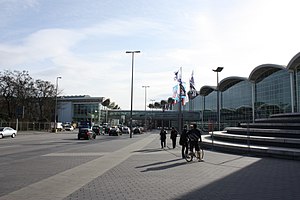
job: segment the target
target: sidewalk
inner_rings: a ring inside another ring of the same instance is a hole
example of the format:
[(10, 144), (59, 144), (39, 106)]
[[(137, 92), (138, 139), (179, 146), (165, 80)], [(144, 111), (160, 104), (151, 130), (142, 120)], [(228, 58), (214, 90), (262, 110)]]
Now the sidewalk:
[[(65, 198), (70, 200), (89, 199), (147, 199), (151, 200), (176, 199), (184, 199), (188, 200), (192, 199), (225, 200), (249, 200), (257, 199), (269, 200), (280, 199), (291, 200), (300, 199), (299, 182), (300, 184), (300, 162), (296, 161), (266, 158), (259, 158), (205, 151), (205, 162), (196, 162), (188, 163), (181, 158), (180, 147), (173, 149), (168, 148), (161, 150), (158, 134), (156, 134), (156, 138), (142, 149), (134, 151), (133, 154), (121, 163)], [(171, 146), (170, 139), (167, 146)]]

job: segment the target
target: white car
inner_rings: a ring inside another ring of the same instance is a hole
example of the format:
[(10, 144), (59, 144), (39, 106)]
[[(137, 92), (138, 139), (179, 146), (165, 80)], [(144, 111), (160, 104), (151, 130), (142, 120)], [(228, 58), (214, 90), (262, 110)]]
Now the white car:
[(0, 127), (0, 138), (6, 137), (9, 136), (13, 138), (17, 135), (17, 131), (10, 127)]
[(130, 134), (130, 128), (125, 126), (123, 127), (122, 128), (122, 133)]
[(75, 128), (71, 125), (66, 125), (64, 129), (67, 131), (73, 131), (74, 129)]

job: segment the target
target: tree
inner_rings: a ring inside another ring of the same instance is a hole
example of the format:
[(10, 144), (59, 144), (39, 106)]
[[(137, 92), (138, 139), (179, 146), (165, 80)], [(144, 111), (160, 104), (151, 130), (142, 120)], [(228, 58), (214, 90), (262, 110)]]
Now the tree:
[(167, 101), (165, 100), (161, 100), (161, 104), (160, 102), (162, 110), (164, 111), (165, 110), (167, 105)]
[(44, 81), (39, 79), (35, 81), (34, 97), (37, 99), (39, 112), (39, 119), (42, 121), (47, 121), (51, 120), (52, 115), (49, 113), (52, 113), (53, 109), (50, 109), (54, 107), (55, 107), (54, 100), (56, 94), (55, 87), (54, 85), (47, 81)]
[(174, 98), (170, 97), (169, 96), (168, 101), (169, 109), (172, 110), (172, 107), (175, 101)]
[(149, 104), (148, 106), (150, 109), (154, 109), (154, 105), (153, 104)]
[(0, 93), (3, 98), (4, 98), (4, 102), (6, 105), (3, 110), (6, 110), (6, 112), (1, 112), (2, 116), (6, 116), (6, 120), (8, 120), (12, 117), (12, 113), (11, 109), (13, 102), (15, 94), (14, 87), (14, 81), (12, 72), (5, 70), (7, 71), (1, 72), (0, 73)]
[[(5, 70), (4, 72), (0, 72), (0, 107), (2, 112), (0, 116), (2, 120), (10, 120), (15, 117), (20, 117), (21, 114), (24, 119), (31, 121), (40, 120), (46, 117), (49, 121), (53, 112), (54, 108), (53, 98), (55, 95), (54, 85), (47, 81), (38, 80), (36, 81), (31, 77), (27, 71), (13, 71)], [(24, 110), (26, 110), (26, 115), (24, 115)]]
[(27, 111), (27, 118), (31, 119), (35, 119), (38, 118), (38, 113), (34, 111), (36, 110), (35, 107), (36, 106), (34, 96), (34, 83), (33, 79), (26, 70), (21, 72), (19, 71), (15, 71), (11, 74), (13, 75), (14, 83), (14, 91), (17, 102), (16, 106), (19, 108), (23, 108), (25, 107)]
[(160, 109), (161, 107), (160, 103), (159, 102), (155, 102), (154, 105), (155, 110), (156, 109)]

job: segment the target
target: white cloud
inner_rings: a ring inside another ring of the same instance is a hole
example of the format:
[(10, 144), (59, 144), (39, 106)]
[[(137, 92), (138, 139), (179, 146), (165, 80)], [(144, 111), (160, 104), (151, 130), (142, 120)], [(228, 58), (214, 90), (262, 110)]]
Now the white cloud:
[[(160, 101), (162, 97), (166, 99), (172, 95), (173, 77), (175, 71), (182, 67), (184, 81), (188, 82), (193, 70), (196, 86), (199, 90), (203, 85), (216, 85), (216, 74), (211, 70), (221, 65), (225, 68), (220, 75), (220, 79), (230, 76), (239, 76), (248, 77), (251, 71), (260, 64), (270, 63), (287, 65), (289, 61), (299, 50), (299, 39), (300, 29), (297, 25), (299, 17), (297, 10), (299, 3), (291, 0), (277, 1), (259, 0), (261, 1), (244, 1), (240, 2), (230, 1), (232, 5), (226, 4), (226, 8), (214, 6), (215, 2), (202, 2), (200, 7), (196, 2), (193, 8), (186, 3), (182, 9), (173, 7), (166, 9), (166, 15), (152, 16), (141, 15), (131, 16), (115, 15), (111, 18), (107, 17), (90, 26), (78, 25), (84, 28), (56, 28), (50, 27), (43, 29), (32, 30), (31, 34), (19, 39), (20, 43), (13, 41), (0, 41), (0, 67), (14, 69), (23, 67), (36, 77), (55, 81), (56, 76), (64, 77), (60, 82), (60, 88), (63, 88), (64, 95), (87, 94), (94, 96), (104, 96), (110, 98), (123, 108), (128, 109), (130, 104), (131, 57), (124, 51), (129, 50), (142, 50), (141, 54), (135, 56), (134, 81), (134, 108), (144, 109), (144, 90), (141, 85), (150, 85), (147, 97)], [(29, 11), (31, 7), (37, 7), (40, 2), (28, 1), (24, 5)], [(16, 7), (14, 12), (21, 8)], [(5, 17), (0, 15), (0, 19)], [(19, 27), (15, 27), (17, 32)]]

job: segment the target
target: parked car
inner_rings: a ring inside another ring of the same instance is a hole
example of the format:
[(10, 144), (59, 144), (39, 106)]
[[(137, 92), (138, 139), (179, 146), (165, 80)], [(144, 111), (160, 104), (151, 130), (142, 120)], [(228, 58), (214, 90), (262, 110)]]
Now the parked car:
[(87, 140), (91, 139), (95, 139), (96, 137), (96, 133), (91, 130), (93, 129), (85, 128), (81, 128), (79, 131), (78, 135), (78, 139), (79, 141), (82, 137), (83, 138)]
[(67, 125), (63, 128), (67, 131), (73, 131), (74, 129), (75, 128), (71, 125)]
[(14, 129), (10, 127), (0, 127), (0, 138), (6, 137), (9, 136), (13, 138), (17, 135), (17, 131)]
[(125, 126), (123, 127), (122, 128), (122, 133), (129, 134), (130, 134), (130, 128)]
[(95, 124), (92, 128), (92, 129), (96, 134), (97, 135), (103, 134), (102, 133), (102, 126), (96, 125)]
[(133, 134), (141, 134), (142, 133), (139, 127), (135, 127), (134, 129), (133, 127)]
[(109, 136), (117, 136), (121, 134), (122, 134), (120, 130), (117, 126), (114, 126), (110, 128), (109, 132)]

